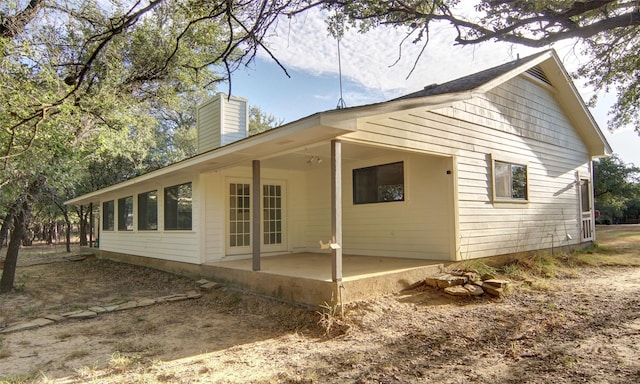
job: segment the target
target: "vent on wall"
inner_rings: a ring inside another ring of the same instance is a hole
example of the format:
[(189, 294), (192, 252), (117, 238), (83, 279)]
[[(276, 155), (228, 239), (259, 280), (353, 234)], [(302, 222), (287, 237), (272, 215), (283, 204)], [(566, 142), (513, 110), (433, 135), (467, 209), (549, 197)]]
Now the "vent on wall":
[(551, 82), (549, 80), (542, 69), (538, 66), (536, 66), (526, 71), (526, 73), (550, 86), (552, 86)]

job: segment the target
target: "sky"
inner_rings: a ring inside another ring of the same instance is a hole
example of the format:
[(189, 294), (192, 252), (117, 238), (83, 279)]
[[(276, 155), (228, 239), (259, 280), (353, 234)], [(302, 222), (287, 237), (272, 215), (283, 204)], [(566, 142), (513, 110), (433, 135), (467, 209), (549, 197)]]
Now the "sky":
[[(336, 108), (341, 97), (339, 67), (342, 73), (342, 98), (348, 107), (384, 101), (418, 90), (430, 84), (441, 83), (511, 61), (541, 51), (531, 48), (492, 42), (464, 47), (453, 45), (454, 31), (445, 26), (432, 29), (429, 44), (416, 63), (422, 47), (408, 42), (400, 48), (400, 43), (404, 37), (404, 31), (381, 27), (364, 34), (348, 30), (340, 42), (340, 57), (337, 41), (328, 35), (323, 13), (314, 10), (297, 17), (281, 20), (276, 29), (267, 39), (267, 46), (288, 72), (290, 77), (263, 50), (251, 65), (234, 73), (231, 82), (231, 94), (247, 98), (252, 106), (259, 106), (262, 110), (288, 122), (319, 112)], [(640, 165), (640, 136), (631, 129), (618, 129), (612, 134), (607, 127), (609, 107), (615, 99), (612, 95), (598, 94), (599, 103), (590, 110), (613, 149), (625, 163)], [(569, 72), (575, 71), (583, 58), (579, 57), (572, 42), (564, 42), (553, 46)], [(575, 84), (585, 101), (589, 100), (594, 92), (576, 80)], [(228, 84), (220, 87), (219, 91), (228, 93)]]

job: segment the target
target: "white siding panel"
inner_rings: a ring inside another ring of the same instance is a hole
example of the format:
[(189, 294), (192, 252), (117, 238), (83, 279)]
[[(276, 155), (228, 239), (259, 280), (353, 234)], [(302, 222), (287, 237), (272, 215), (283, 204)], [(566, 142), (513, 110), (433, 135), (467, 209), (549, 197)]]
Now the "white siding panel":
[[(385, 143), (395, 147), (455, 155), (457, 172), (460, 254), (461, 258), (474, 258), (577, 243), (579, 238), (578, 219), (578, 196), (575, 181), (576, 172), (588, 174), (589, 154), (584, 144), (550, 91), (520, 77), (505, 83), (488, 93), (463, 102), (454, 103), (451, 107), (431, 111), (418, 109), (373, 121), (363, 122), (358, 131), (348, 136), (354, 140)], [(492, 203), (491, 162), (492, 156), (528, 165), (529, 198), (527, 203)], [(417, 221), (411, 225), (423, 225)]]
[[(134, 188), (123, 190), (112, 196), (116, 199), (127, 196), (134, 196), (134, 231), (100, 231), (100, 249), (108, 251), (137, 256), (141, 256), (197, 264), (201, 263), (200, 252), (199, 230), (201, 198), (199, 191), (199, 177), (185, 175), (180, 178), (167, 178), (161, 182), (152, 186), (146, 185), (139, 185)], [(190, 181), (192, 182), (192, 230), (163, 231), (163, 224), (164, 188)], [(159, 197), (158, 208), (158, 217), (159, 231), (137, 231), (137, 195), (157, 188)]]

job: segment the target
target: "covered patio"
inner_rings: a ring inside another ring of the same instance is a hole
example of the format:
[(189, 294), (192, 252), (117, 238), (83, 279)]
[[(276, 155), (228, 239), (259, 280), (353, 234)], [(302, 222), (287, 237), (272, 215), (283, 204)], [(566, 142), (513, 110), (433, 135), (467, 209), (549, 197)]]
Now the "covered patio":
[(429, 276), (433, 276), (441, 272), (447, 262), (439, 260), (424, 260), (390, 257), (351, 255), (342, 255), (342, 281), (335, 281), (332, 277), (331, 254), (311, 253), (298, 253), (274, 256), (262, 257), (260, 271), (252, 270), (252, 259), (247, 259), (204, 264), (202, 268), (202, 275), (228, 285), (289, 301), (317, 306), (326, 303), (348, 303), (398, 292), (411, 286)]

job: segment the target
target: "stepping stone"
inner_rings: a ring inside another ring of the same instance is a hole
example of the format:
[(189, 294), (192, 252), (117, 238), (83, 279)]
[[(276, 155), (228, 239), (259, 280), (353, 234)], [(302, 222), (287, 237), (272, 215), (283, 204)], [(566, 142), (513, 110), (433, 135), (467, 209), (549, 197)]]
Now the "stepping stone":
[(155, 299), (145, 298), (136, 301), (138, 305), (136, 306), (141, 307), (143, 307), (152, 305), (156, 304), (156, 300)]
[(210, 292), (214, 290), (218, 289), (222, 287), (223, 286), (218, 283), (214, 282), (210, 282), (206, 284), (205, 284), (200, 287), (200, 289), (206, 292)]
[(67, 318), (76, 314), (82, 313), (85, 310), (77, 310), (75, 311), (67, 312), (60, 315)]
[(206, 279), (201, 279), (195, 282), (197, 283), (195, 284), (202, 285), (209, 283), (210, 281)]
[(202, 297), (202, 294), (201, 294), (194, 290), (193, 290), (186, 292), (186, 294), (187, 298), (192, 299), (196, 299)]
[(67, 319), (66, 317), (54, 314), (47, 314), (49, 315), (45, 315), (44, 318), (52, 321), (57, 322), (63, 321)]
[(138, 302), (132, 300), (119, 305), (114, 309), (114, 311), (118, 311), (130, 309), (138, 307)]
[(84, 319), (93, 318), (97, 316), (97, 313), (92, 311), (86, 310), (85, 311), (81, 311), (78, 313), (77, 313), (67, 316), (67, 318), (80, 319)]
[(99, 306), (96, 306), (88, 308), (88, 310), (95, 312), (98, 314), (108, 312), (108, 310), (104, 307)]
[(36, 328), (55, 323), (53, 322), (55, 321), (44, 318), (38, 318), (31, 321), (25, 323), (21, 323), (10, 326), (0, 331), (0, 334), (3, 334)]
[(187, 295), (182, 294), (180, 295), (175, 295), (172, 297), (167, 299), (166, 301), (168, 302), (172, 302), (185, 300), (188, 298)]
[(107, 311), (105, 312), (112, 312), (116, 310), (119, 306), (119, 304), (115, 304), (117, 305), (112, 305), (106, 306), (103, 308)]

